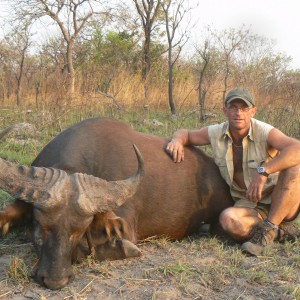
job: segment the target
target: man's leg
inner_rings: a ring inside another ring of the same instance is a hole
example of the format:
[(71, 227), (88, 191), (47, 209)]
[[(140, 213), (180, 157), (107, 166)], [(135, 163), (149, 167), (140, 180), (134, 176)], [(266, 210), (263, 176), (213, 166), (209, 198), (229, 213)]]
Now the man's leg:
[(279, 176), (277, 184), (272, 193), (271, 200), (271, 204), (269, 213), (268, 217), (269, 221), (274, 224), (278, 225), (282, 223), (282, 221), (290, 221), (294, 219), (298, 216), (300, 208), (300, 166), (296, 166), (287, 170), (282, 171)]
[(224, 210), (219, 217), (219, 221), (224, 231), (231, 236), (234, 240), (239, 241), (243, 241), (251, 239), (251, 231), (254, 226), (263, 220), (262, 216), (258, 212), (257, 210), (252, 208), (235, 207), (231, 207)]
[[(253, 237), (242, 245), (242, 250), (248, 253), (256, 256), (260, 254), (265, 246), (274, 242), (272, 241), (278, 237), (278, 233), (283, 232), (282, 236), (284, 236), (284, 231), (289, 231), (288, 227), (280, 226), (283, 221), (290, 221), (294, 219), (298, 216), (300, 207), (300, 165), (292, 168), (282, 171), (279, 176), (277, 184), (272, 193), (270, 209), (268, 217), (264, 222), (260, 222), (253, 227)], [(296, 235), (296, 232), (292, 233)]]

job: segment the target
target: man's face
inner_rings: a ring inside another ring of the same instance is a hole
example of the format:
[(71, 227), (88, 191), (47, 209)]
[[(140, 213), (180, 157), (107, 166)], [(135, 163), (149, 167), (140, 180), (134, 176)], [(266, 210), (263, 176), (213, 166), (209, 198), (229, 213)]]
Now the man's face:
[(225, 107), (223, 109), (224, 112), (227, 117), (229, 122), (230, 128), (237, 130), (244, 130), (242, 129), (248, 130), (250, 125), (250, 119), (255, 115), (256, 111), (256, 107), (248, 107), (246, 103), (242, 100), (237, 99), (235, 100), (234, 100), (229, 104)]

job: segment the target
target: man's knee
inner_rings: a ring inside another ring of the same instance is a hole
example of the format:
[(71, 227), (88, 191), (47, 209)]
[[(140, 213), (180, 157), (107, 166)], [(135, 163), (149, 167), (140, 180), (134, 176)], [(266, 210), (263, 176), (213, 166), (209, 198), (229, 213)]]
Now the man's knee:
[(252, 227), (260, 221), (258, 214), (254, 209), (235, 207), (231, 207), (226, 209), (221, 213), (219, 218), (219, 222), (224, 231), (228, 233), (230, 236), (236, 240), (242, 241), (246, 238), (249, 238), (249, 234)]
[(231, 224), (232, 224), (235, 217), (234, 209), (235, 208), (231, 207), (224, 210), (223, 210), (219, 217), (219, 222), (224, 231), (228, 231), (230, 227), (231, 229)]

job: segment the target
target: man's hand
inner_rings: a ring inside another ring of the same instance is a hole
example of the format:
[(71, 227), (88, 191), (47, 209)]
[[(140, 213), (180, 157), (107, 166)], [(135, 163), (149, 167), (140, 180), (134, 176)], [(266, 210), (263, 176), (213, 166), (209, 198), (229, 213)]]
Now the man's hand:
[(170, 155), (173, 159), (174, 162), (180, 162), (184, 160), (184, 147), (181, 142), (180, 142), (175, 139), (176, 140), (171, 140), (168, 144), (166, 148), (166, 150)]
[(174, 162), (180, 162), (184, 160), (184, 146), (190, 145), (194, 145), (197, 146), (210, 144), (210, 142), (208, 134), (208, 127), (205, 127), (198, 130), (192, 130), (182, 129), (175, 132), (172, 139), (168, 144), (166, 148), (166, 150), (170, 155), (173, 159)]
[(265, 185), (267, 181), (267, 177), (263, 175), (256, 173), (258, 174), (254, 176), (248, 188), (247, 193), (247, 199), (252, 202), (259, 202), (262, 198), (262, 192)]

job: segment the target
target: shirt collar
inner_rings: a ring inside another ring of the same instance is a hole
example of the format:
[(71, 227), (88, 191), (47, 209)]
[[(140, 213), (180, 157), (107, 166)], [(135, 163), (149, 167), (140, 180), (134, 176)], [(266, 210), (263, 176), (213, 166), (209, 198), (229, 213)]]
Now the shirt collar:
[[(232, 139), (229, 131), (229, 123), (230, 122), (226, 121), (223, 126), (222, 135), (224, 138), (224, 139), (228, 137), (228, 138)], [(247, 135), (250, 140), (254, 141), (253, 128), (252, 124), (253, 120), (252, 117), (250, 121), (250, 126), (249, 130), (248, 135)]]

